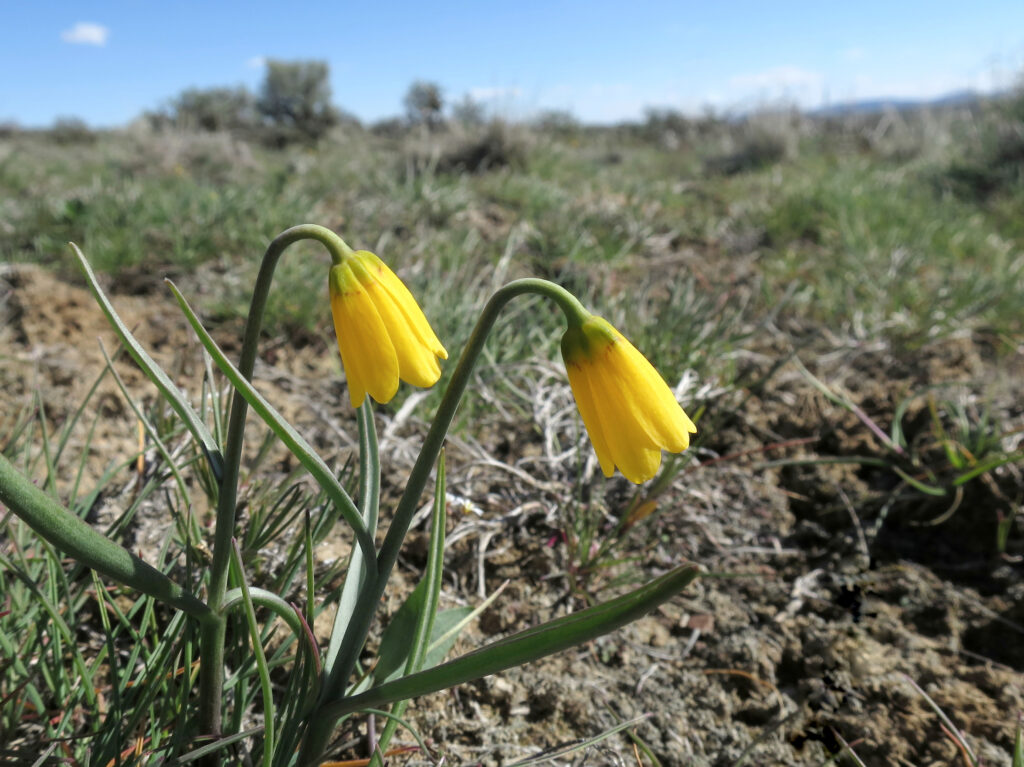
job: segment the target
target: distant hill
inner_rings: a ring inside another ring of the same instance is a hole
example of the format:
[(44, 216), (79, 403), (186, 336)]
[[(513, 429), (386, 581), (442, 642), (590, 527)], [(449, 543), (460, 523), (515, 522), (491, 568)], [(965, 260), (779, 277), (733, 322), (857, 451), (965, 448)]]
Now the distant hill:
[(921, 100), (893, 98), (879, 98), (848, 102), (826, 106), (808, 112), (807, 114), (817, 117), (838, 117), (854, 115), (879, 113), (887, 110), (910, 111), (934, 107), (965, 106), (974, 106), (990, 98), (996, 97), (1000, 94), (985, 94), (972, 90), (960, 90), (932, 99)]

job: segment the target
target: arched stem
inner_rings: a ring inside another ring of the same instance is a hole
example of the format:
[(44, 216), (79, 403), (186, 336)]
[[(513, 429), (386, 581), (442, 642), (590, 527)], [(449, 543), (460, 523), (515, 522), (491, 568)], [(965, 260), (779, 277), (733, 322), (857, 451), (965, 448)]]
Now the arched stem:
[[(248, 404), (236, 389), (232, 398), (225, 444), (223, 473), (219, 491), (207, 604), (218, 619), (203, 625), (200, 637), (202, 658), (199, 695), (201, 732), (208, 735), (220, 735), (226, 620), (221, 610), (225, 596), (235, 523), (237, 492), (245, 422)], [(309, 239), (318, 241), (326, 247), (334, 263), (352, 251), (339, 236), (322, 226), (306, 224), (290, 228), (276, 237), (269, 245), (263, 257), (253, 293), (243, 339), (238, 369), (246, 380), (251, 380), (256, 359), (258, 343), (272, 280), (278, 262), (285, 249), (296, 242)]]
[(309, 725), (300, 755), (299, 766), (314, 765), (326, 747), (337, 718), (319, 709), (321, 704), (338, 699), (354, 669), (358, 655), (364, 643), (373, 618), (433, 467), (443, 446), (445, 438), (471, 377), (472, 370), (501, 311), (508, 302), (517, 296), (529, 293), (542, 295), (556, 301), (570, 323), (580, 323), (589, 313), (575, 297), (563, 288), (545, 280), (528, 278), (508, 283), (493, 294), (487, 303), (463, 351), (428, 432), (377, 557), (377, 575), (375, 587), (363, 589), (339, 650), (336, 662), (331, 669), (321, 691), (320, 703), (308, 719)]

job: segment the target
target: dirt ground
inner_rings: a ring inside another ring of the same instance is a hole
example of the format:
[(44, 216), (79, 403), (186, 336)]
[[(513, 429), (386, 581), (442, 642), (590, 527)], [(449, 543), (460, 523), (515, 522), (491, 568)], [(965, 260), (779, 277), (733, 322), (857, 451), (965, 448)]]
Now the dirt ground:
[[(909, 495), (892, 502), (895, 474), (853, 463), (799, 463), (797, 458), (880, 455), (880, 446), (862, 419), (824, 398), (793, 365), (774, 366), (788, 343), (765, 334), (754, 341), (744, 360), (756, 384), (710, 405), (732, 411), (657, 503), (658, 513), (632, 529), (618, 550), (636, 558), (609, 571), (578, 574), (578, 581), (605, 599), (613, 575), (652, 576), (688, 559), (701, 564), (708, 574), (652, 615), (574, 651), (418, 701), (410, 707), (411, 720), (451, 764), (505, 765), (600, 734), (620, 722), (645, 715), (632, 729), (663, 765), (823, 765), (846, 741), (867, 766), (967, 764), (917, 684), (959, 729), (984, 765), (1009, 764), (1015, 725), (1024, 705), (1024, 535), (1019, 515), (1002, 554), (995, 547), (997, 519), (1020, 510), (1024, 488), (1018, 467), (1002, 467), (955, 498)], [(573, 563), (564, 537), (573, 500), (580, 493), (611, 519), (621, 514), (633, 491), (621, 477), (606, 482), (590, 461), (581, 479), (575, 461), (553, 461), (550, 434), (571, 445), (578, 425), (559, 367), (537, 363), (523, 379), (537, 394), (532, 424), (497, 411), (485, 430), (453, 439), (449, 452), (450, 532), (443, 605), (477, 604), (507, 579), (510, 584), (458, 646), (459, 651), (583, 606), (565, 576)], [(0, 437), (40, 392), (49, 422), (61, 425), (104, 367), (97, 336), (113, 351), (114, 337), (89, 294), (32, 266), (0, 267)], [(997, 351), (983, 339), (964, 337), (897, 354), (871, 342), (838, 350), (827, 337), (812, 340), (800, 354), (807, 366), (888, 430), (894, 409), (910, 393), (941, 382), (962, 382), (964, 398), (980, 380), (1019, 443), (1024, 416), (1024, 357)], [(329, 335), (322, 344), (268, 344), (256, 371), (259, 387), (331, 463), (351, 452), (354, 423)], [(169, 295), (112, 293), (116, 308), (151, 353), (187, 391), (196, 392), (203, 372), (198, 350)], [(105, 416), (90, 444), (85, 485), (96, 482), (108, 465), (135, 450), (138, 438), (131, 412), (108, 377), (93, 403)], [(420, 420), (381, 409), (378, 425), (391, 477), (410, 467), (423, 429)], [(636, 765), (634, 746), (622, 733), (583, 750), (553, 759), (553, 764)], [(413, 530), (390, 609), (395, 609), (422, 564), (423, 526)], [(928, 429), (927, 397), (908, 407), (904, 421), (910, 441)], [(156, 395), (130, 362), (117, 365), (132, 392), (150, 402)], [(341, 535), (317, 552), (323, 561), (345, 554), (348, 543)], [(163, 533), (156, 521), (135, 540), (142, 552)], [(218, 329), (226, 346), (236, 328)]]

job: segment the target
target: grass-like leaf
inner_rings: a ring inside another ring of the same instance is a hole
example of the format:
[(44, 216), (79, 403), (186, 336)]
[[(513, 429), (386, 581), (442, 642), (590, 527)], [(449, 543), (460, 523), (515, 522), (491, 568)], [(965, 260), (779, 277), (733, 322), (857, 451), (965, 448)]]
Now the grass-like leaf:
[(204, 620), (213, 615), (206, 605), (162, 573), (105, 536), (68, 511), (16, 470), (4, 456), (0, 455), (0, 501), (8, 506), (42, 537), (83, 564), (121, 583), (182, 610), (198, 619)]
[(353, 529), (357, 544), (363, 551), (368, 563), (375, 562), (375, 549), (365, 524), (355, 505), (324, 461), (308, 443), (246, 379), (231, 362), (202, 325), (197, 316), (175, 285), (169, 279), (167, 283), (200, 341), (211, 355), (215, 363), (252, 408), (275, 433), (315, 480), (328, 494), (338, 510)]
[(610, 632), (644, 615), (677, 594), (698, 576), (698, 568), (692, 565), (684, 565), (621, 597), (518, 633), (438, 666), (385, 684), (354, 696), (333, 701), (325, 706), (325, 714), (337, 717), (369, 707), (376, 707), (397, 700), (408, 699), (445, 689), (539, 659)]
[(85, 276), (89, 287), (99, 305), (131, 356), (157, 388), (186, 425), (201, 446), (215, 476), (220, 479), (222, 475), (223, 459), (220, 447), (198, 415), (189, 404), (185, 396), (138, 342), (118, 315), (102, 290), (90, 265), (76, 244), (70, 243)]

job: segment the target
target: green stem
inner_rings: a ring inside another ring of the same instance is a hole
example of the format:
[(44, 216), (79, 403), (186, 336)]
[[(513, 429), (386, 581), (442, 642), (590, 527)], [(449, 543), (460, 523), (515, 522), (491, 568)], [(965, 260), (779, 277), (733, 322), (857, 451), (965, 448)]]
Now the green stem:
[[(439, 598), (443, 573), (446, 521), (446, 471), (445, 454), (442, 449), (437, 466), (433, 510), (431, 521), (429, 551), (426, 569), (420, 586), (425, 590), (411, 641), (411, 648), (404, 672), (406, 677), (423, 669), (432, 636), (439, 603)], [(369, 767), (383, 767), (382, 753), (385, 753), (409, 702), (408, 699), (395, 702), (392, 711), (395, 717), (388, 720), (371, 754)]]
[[(256, 605), (269, 609), (284, 621), (294, 633), (299, 641), (303, 640), (305, 632), (300, 619), (294, 608), (277, 594), (258, 587), (249, 587), (248, 591), (252, 602)], [(225, 613), (243, 603), (244, 595), (241, 588), (234, 588), (227, 591), (220, 612)]]
[[(201, 662), (199, 700), (200, 731), (207, 735), (220, 735), (222, 696), (224, 676), (224, 647), (226, 631), (226, 620), (221, 610), (226, 590), (235, 524), (237, 490), (246, 416), (248, 405), (237, 389), (232, 398), (216, 517), (208, 597), (208, 604), (217, 619), (204, 625), (200, 636)], [(238, 369), (247, 380), (251, 380), (256, 358), (258, 342), (274, 272), (281, 256), (287, 247), (300, 240), (312, 239), (320, 242), (329, 250), (333, 263), (352, 250), (334, 233), (319, 225), (303, 224), (289, 229), (277, 236), (270, 244), (263, 258), (252, 297), (244, 335)]]
[(433, 466), (443, 446), (446, 435), (471, 377), (471, 372), (502, 309), (514, 297), (528, 293), (540, 294), (555, 301), (572, 325), (590, 315), (578, 300), (563, 288), (545, 280), (528, 278), (510, 282), (494, 293), (488, 301), (464, 349), (436, 413), (377, 557), (377, 575), (375, 587), (362, 589), (337, 655), (337, 660), (323, 686), (319, 703), (308, 719), (309, 725), (299, 758), (299, 765), (314, 765), (326, 748), (337, 717), (324, 711), (323, 704), (342, 698), (346, 681), (350, 677), (393, 568)]
[[(371, 539), (376, 535), (379, 512), (380, 487), (381, 477), (378, 441), (371, 402), (367, 397), (357, 412), (360, 462), (359, 507), (366, 530)], [(375, 553), (371, 548), (365, 555), (362, 547), (353, 548), (348, 566), (346, 578), (339, 601), (331, 632), (324, 668), (329, 673), (335, 663), (342, 639), (356, 607), (358, 595), (363, 589), (368, 576), (376, 571)]]

